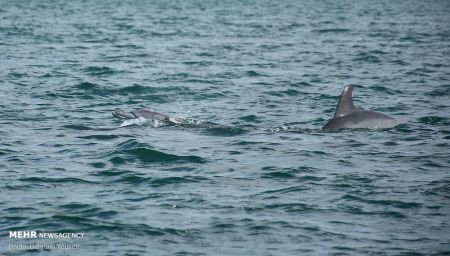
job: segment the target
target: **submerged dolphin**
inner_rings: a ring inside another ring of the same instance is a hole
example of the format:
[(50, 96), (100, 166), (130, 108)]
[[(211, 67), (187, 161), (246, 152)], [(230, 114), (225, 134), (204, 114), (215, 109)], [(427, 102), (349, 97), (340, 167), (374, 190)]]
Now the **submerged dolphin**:
[(383, 114), (376, 112), (359, 109), (354, 106), (352, 96), (353, 85), (347, 85), (344, 89), (340, 97), (336, 110), (334, 117), (330, 120), (325, 125), (322, 129), (330, 129), (353, 128), (391, 128), (396, 126), (400, 124), (398, 120)]
[(120, 119), (135, 119), (140, 117), (151, 120), (155, 120), (164, 122), (168, 124), (169, 125), (176, 125), (181, 124), (185, 121), (184, 120), (179, 118), (173, 118), (161, 113), (156, 112), (145, 109), (137, 109), (129, 112), (119, 109), (115, 109), (112, 113), (113, 116)]

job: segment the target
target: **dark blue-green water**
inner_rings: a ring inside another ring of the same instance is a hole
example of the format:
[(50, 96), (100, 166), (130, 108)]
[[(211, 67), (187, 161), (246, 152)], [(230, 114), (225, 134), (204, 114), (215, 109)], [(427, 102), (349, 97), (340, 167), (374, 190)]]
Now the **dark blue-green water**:
[[(448, 255), (450, 250), (450, 1), (287, 1), (13, 1), (3, 0), (0, 6), (0, 255), (395, 255)], [(333, 114), (342, 89), (349, 83), (355, 84), (354, 98), (356, 106), (385, 113), (403, 121), (402, 125), (388, 130), (346, 130), (327, 132), (319, 130)], [(160, 127), (143, 123), (122, 127), (122, 122), (112, 118), (111, 111), (116, 108), (129, 110), (142, 107), (205, 124), (212, 121), (223, 126)], [(79, 246), (77, 250), (13, 250), (8, 245), (35, 242), (54, 244), (60, 240), (9, 239), (9, 231), (34, 230), (40, 232), (84, 232), (87, 238), (63, 240)]]

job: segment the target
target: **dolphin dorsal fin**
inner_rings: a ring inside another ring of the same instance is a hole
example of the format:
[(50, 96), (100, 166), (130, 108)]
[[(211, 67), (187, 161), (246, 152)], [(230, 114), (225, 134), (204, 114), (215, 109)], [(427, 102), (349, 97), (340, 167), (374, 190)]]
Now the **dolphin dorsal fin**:
[(339, 99), (339, 103), (338, 103), (334, 117), (343, 116), (347, 115), (355, 110), (352, 97), (353, 85), (347, 85), (344, 89)]

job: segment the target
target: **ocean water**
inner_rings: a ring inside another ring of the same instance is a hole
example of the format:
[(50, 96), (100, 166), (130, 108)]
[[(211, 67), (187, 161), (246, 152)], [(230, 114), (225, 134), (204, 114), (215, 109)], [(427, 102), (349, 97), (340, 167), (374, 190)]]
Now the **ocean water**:
[[(450, 255), (450, 1), (417, 1), (287, 1), (193, 1), (24, 1), (2, 0), (0, 6), (0, 255)], [(358, 107), (382, 112), (400, 120), (404, 123), (394, 129), (321, 131), (321, 127), (332, 117), (341, 91), (348, 84), (355, 84), (354, 99)], [(143, 107), (193, 121), (191, 126), (167, 126), (141, 121), (125, 123), (112, 117), (111, 111), (116, 108), (130, 110)], [(84, 238), (50, 239), (12, 239), (9, 232), (23, 230), (51, 233), (85, 233)], [(10, 247), (31, 243), (50, 246), (62, 242), (76, 249)]]

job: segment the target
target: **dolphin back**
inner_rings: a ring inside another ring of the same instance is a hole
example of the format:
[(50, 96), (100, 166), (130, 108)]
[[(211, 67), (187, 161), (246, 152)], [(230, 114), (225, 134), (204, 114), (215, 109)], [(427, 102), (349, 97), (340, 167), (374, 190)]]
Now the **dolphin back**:
[(322, 129), (326, 129), (327, 130), (331, 129), (354, 128), (361, 128), (376, 129), (391, 128), (396, 126), (400, 124), (399, 121), (391, 117), (378, 112), (361, 110), (356, 110), (352, 114), (344, 116), (332, 118)]
[(349, 85), (344, 88), (339, 100), (334, 117), (326, 123), (322, 129), (326, 129), (357, 128), (368, 128), (372, 129), (379, 128), (391, 128), (396, 126), (400, 124), (399, 121), (391, 117), (378, 112), (363, 110), (359, 109), (354, 106), (352, 97), (353, 85)]
[(169, 121), (169, 116), (168, 116), (164, 114), (152, 111), (145, 109), (137, 109), (130, 112), (137, 117), (142, 117), (148, 119), (163, 121)]

